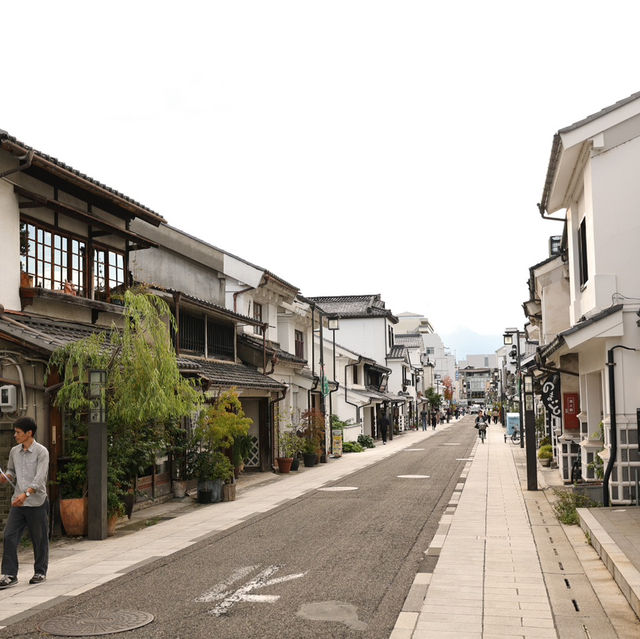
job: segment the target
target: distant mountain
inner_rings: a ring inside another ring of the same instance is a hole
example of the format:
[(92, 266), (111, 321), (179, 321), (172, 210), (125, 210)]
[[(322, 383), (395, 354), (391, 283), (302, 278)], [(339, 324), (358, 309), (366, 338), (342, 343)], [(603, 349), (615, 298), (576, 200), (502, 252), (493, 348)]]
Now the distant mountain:
[(440, 334), (445, 346), (455, 351), (456, 359), (461, 360), (466, 359), (468, 355), (481, 354), (493, 354), (496, 350), (502, 346), (503, 340), (502, 335), (481, 335), (469, 329), (463, 328), (458, 328), (454, 332), (445, 334)]

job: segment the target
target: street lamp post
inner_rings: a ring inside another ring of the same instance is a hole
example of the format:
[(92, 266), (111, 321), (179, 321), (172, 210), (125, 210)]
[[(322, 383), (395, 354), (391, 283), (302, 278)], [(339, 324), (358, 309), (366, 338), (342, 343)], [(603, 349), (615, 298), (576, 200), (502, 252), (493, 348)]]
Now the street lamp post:
[[(336, 380), (336, 340), (335, 335), (337, 330), (339, 330), (339, 317), (328, 317), (328, 329), (332, 332), (333, 360), (333, 381), (335, 386)], [(331, 454), (335, 453), (334, 447), (333, 430), (331, 426), (331, 418), (333, 414), (332, 399), (332, 391), (329, 394), (329, 412), (330, 416), (329, 421), (330, 422), (329, 426), (331, 430)]]
[(533, 374), (527, 373), (523, 376), (524, 388), (524, 405), (525, 419), (526, 441), (527, 482), (528, 490), (533, 491), (537, 490), (537, 474), (535, 440), (535, 418), (534, 405)]
[(503, 336), (505, 346), (513, 345), (514, 334), (516, 338), (515, 350), (516, 360), (516, 372), (518, 388), (519, 418), (520, 435), (520, 447), (524, 449), (524, 439), (525, 435), (523, 418), (522, 395), (521, 372), (521, 363), (520, 340), (521, 332), (517, 329), (507, 329)]

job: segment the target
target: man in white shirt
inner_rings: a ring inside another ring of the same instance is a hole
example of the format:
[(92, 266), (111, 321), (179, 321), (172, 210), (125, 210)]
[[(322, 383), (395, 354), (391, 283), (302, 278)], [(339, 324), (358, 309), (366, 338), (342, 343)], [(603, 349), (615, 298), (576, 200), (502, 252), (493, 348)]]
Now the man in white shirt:
[(33, 419), (28, 417), (18, 418), (14, 424), (14, 437), (17, 445), (12, 448), (10, 452), (6, 472), (0, 474), (0, 483), (15, 483), (10, 510), (5, 529), (2, 562), (2, 576), (0, 580), (0, 590), (17, 584), (18, 563), (17, 550), (25, 528), (29, 530), (34, 552), (34, 575), (28, 583), (36, 585), (45, 581), (48, 565), (49, 544), (48, 539), (48, 520), (49, 504), (46, 490), (49, 460), (48, 450), (35, 440), (37, 427)]

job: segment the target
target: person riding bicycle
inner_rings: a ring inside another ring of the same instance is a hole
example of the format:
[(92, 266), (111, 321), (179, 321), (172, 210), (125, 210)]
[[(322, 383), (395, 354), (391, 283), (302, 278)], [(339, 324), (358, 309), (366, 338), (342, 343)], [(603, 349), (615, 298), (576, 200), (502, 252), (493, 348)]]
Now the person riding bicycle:
[(486, 436), (487, 423), (486, 418), (481, 409), (476, 417), (475, 424), (475, 428), (478, 429), (478, 434), (483, 444)]

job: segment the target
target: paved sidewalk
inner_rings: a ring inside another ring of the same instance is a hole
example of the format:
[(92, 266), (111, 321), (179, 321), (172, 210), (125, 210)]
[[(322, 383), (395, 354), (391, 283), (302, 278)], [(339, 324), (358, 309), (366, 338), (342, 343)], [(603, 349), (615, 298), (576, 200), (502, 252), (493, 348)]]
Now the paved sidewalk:
[(426, 554), (439, 556), (433, 573), (419, 573), (414, 584), (415, 589), (427, 592), (419, 609), (402, 611), (390, 639), (485, 639), (510, 637), (532, 639), (556, 638), (552, 613), (510, 445), (505, 445), (502, 426), (493, 426), (489, 429), (486, 444), (476, 443), (472, 462), (467, 462), (459, 485), (441, 522), (441, 527)]
[[(22, 555), (18, 586), (0, 592), (0, 628), (4, 628), (36, 612), (94, 588), (148, 563), (188, 547), (213, 533), (228, 529), (259, 513), (265, 512), (281, 504), (371, 465), (453, 425), (453, 421), (449, 424), (440, 425), (436, 431), (408, 431), (381, 445), (358, 454), (349, 454), (301, 472), (284, 475), (262, 475), (269, 479), (245, 491), (240, 490), (235, 501), (178, 509), (179, 516), (150, 526), (129, 534), (120, 534), (102, 541), (72, 540), (52, 550), (46, 583), (30, 587), (27, 582), (32, 575), (32, 556)], [(159, 507), (141, 511), (142, 518), (167, 511)]]

